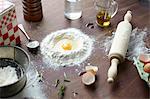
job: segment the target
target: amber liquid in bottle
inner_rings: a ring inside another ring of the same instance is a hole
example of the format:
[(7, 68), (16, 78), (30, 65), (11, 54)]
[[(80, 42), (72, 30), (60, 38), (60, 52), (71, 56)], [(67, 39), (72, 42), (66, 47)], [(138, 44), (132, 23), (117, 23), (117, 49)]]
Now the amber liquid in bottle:
[(110, 25), (110, 21), (111, 17), (108, 13), (107, 11), (99, 11), (96, 16), (97, 20), (97, 24), (101, 27), (108, 27)]

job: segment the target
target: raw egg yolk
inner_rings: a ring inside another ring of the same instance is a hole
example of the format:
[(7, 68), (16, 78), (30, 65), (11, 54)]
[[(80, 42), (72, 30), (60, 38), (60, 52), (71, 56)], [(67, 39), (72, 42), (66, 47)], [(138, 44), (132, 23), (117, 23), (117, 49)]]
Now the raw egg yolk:
[(72, 43), (68, 41), (66, 42), (62, 45), (62, 48), (65, 50), (71, 50), (72, 48)]

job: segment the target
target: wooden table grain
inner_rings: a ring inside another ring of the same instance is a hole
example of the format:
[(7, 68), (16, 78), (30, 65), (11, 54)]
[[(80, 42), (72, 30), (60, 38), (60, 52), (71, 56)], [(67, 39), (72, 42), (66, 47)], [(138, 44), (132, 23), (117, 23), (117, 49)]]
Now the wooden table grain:
[[(58, 70), (54, 70), (45, 66), (45, 64), (42, 59), (42, 55), (41, 55), (39, 50), (37, 55), (34, 55), (28, 51), (25, 45), (27, 41), (23, 34), (21, 34), (22, 46), (30, 55), (32, 62), (39, 72), (43, 74), (43, 82), (40, 83), (46, 86), (41, 89), (45, 95), (46, 99), (58, 99), (58, 94), (59, 85), (58, 88), (53, 87), (52, 85), (56, 79), (63, 80), (63, 73), (66, 73), (71, 82), (65, 83), (66, 87), (64, 99), (146, 99), (150, 98), (150, 93), (149, 88), (145, 82), (141, 80), (139, 76), (136, 68), (131, 61), (127, 60), (123, 63), (119, 65), (119, 70), (118, 75), (116, 81), (112, 84), (108, 84), (106, 80), (107, 80), (107, 71), (109, 67), (109, 61), (106, 53), (101, 49), (100, 49), (95, 45), (94, 51), (90, 57), (86, 62), (99, 67), (99, 70), (97, 74), (97, 79), (94, 85), (90, 86), (86, 86), (81, 83), (81, 77), (77, 75), (76, 69), (80, 68), (76, 66), (72, 67), (68, 67), (62, 68)], [(119, 3), (119, 8), (117, 13), (111, 20), (111, 26), (107, 28), (102, 28), (98, 27), (95, 23), (95, 16), (96, 12), (93, 4), (93, 0), (83, 0), (83, 13), (81, 18), (73, 21), (69, 20), (64, 17), (64, 0), (42, 0), (43, 14), (43, 20), (40, 22), (28, 22), (24, 20), (21, 0), (9, 0), (16, 4), (16, 10), (18, 22), (23, 24), (30, 37), (41, 42), (44, 37), (54, 31), (71, 27), (80, 29), (87, 34), (96, 38), (97, 41), (100, 41), (103, 36), (110, 35), (109, 32), (115, 30), (117, 25), (122, 19), (127, 10), (131, 10), (133, 13), (133, 17), (132, 22), (133, 28), (137, 27), (142, 29), (146, 27), (150, 30), (150, 4), (148, 4), (147, 0), (115, 0)], [(88, 29), (85, 25), (90, 22), (94, 23), (95, 27), (94, 29)], [(150, 49), (150, 36), (148, 36), (146, 40), (146, 44)], [(74, 96), (72, 92), (77, 92), (78, 94)], [(41, 99), (41, 97), (36, 97), (35, 95), (35, 99)], [(30, 96), (29, 99), (33, 99)], [(86, 63), (83, 65), (87, 65)]]

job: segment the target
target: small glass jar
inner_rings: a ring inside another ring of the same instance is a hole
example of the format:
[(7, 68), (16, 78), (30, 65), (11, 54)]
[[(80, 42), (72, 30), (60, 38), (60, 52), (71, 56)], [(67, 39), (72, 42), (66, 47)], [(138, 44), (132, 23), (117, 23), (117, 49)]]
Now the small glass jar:
[(96, 17), (96, 22), (98, 26), (103, 27), (108, 27), (110, 25), (110, 21), (113, 16), (117, 13), (118, 9), (118, 3), (116, 1), (112, 0), (94, 0), (94, 4), (96, 8), (97, 12)]

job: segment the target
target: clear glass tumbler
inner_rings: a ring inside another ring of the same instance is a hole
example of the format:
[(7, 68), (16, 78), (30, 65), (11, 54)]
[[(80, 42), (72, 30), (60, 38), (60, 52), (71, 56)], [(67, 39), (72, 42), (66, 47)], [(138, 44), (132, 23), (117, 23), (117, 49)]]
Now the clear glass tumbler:
[(65, 17), (71, 20), (79, 19), (82, 15), (82, 2), (81, 1), (83, 0), (65, 0), (65, 6), (64, 13)]

